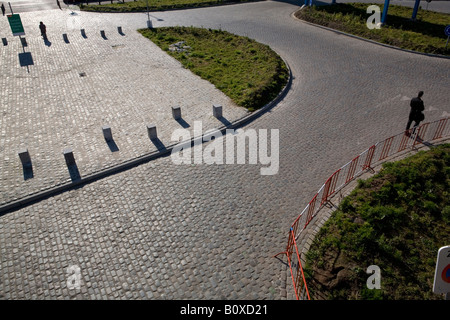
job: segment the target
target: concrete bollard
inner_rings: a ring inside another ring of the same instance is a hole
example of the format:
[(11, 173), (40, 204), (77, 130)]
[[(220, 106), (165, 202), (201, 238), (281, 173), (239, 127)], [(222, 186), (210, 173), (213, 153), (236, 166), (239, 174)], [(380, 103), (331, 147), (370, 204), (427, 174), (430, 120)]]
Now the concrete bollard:
[(176, 120), (181, 119), (181, 108), (178, 106), (174, 106), (176, 107), (172, 107), (172, 114), (174, 119)]
[(103, 30), (101, 30), (100, 33), (103, 38), (106, 39), (105, 31)]
[(30, 165), (31, 163), (31, 159), (30, 155), (28, 151), (28, 149), (24, 148), (19, 150), (18, 154), (23, 166)]
[(66, 33), (65, 34), (64, 32), (63, 37), (64, 42), (69, 43), (68, 37)]
[(113, 140), (112, 136), (112, 132), (110, 126), (103, 126), (102, 129), (104, 137), (106, 141), (111, 141)]
[(71, 148), (67, 148), (63, 150), (63, 152), (67, 166), (70, 167), (76, 165), (75, 160), (72, 149)]
[(213, 116), (217, 118), (221, 118), (222, 116), (222, 106), (220, 105), (213, 105)]
[(153, 124), (147, 124), (147, 129), (148, 135), (151, 140), (153, 140), (157, 138), (157, 133), (156, 126)]
[(87, 38), (85, 31), (85, 29), (81, 29), (81, 34), (83, 38)]
[(2, 38), (3, 45), (5, 46), (9, 45), (8, 44), (7, 38)]

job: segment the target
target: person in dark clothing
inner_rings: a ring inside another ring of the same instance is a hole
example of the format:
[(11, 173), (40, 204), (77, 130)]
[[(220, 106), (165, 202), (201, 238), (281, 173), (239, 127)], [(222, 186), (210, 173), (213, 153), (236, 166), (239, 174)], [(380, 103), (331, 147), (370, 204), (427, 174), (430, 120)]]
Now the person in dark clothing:
[(420, 122), (424, 120), (424, 114), (422, 113), (424, 110), (424, 104), (421, 98), (423, 95), (423, 91), (418, 92), (418, 97), (412, 98), (410, 103), (411, 111), (410, 109), (409, 119), (405, 130), (409, 130), (412, 123), (414, 120), (415, 124), (414, 127), (418, 126)]
[(4, 4), (2, 2), (1, 9), (3, 16), (5, 15), (5, 11), (6, 11)]
[(41, 34), (45, 41), (46, 39), (47, 41), (46, 28), (45, 24), (42, 23), (44, 22), (40, 22), (39, 29), (40, 27)]

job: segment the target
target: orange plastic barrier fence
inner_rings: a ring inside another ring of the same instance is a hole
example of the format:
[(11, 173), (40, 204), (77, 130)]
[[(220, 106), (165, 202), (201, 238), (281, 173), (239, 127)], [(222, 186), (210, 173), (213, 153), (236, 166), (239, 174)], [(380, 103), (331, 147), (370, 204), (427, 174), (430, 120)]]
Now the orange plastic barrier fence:
[[(296, 219), (290, 228), (286, 250), (275, 255), (285, 254), (287, 257), (296, 296), (297, 299), (306, 299), (310, 300), (310, 297), (301, 262), (301, 254), (298, 249), (297, 240), (301, 233), (310, 223), (322, 207), (329, 201), (330, 197), (365, 171), (373, 168), (373, 159), (379, 159), (375, 162), (381, 162), (389, 157), (406, 150), (409, 148), (413, 149), (417, 145), (450, 136), (450, 126), (447, 125), (449, 117), (432, 122), (425, 123), (417, 127), (413, 128), (391, 137), (370, 147), (331, 175)], [(321, 199), (319, 207), (317, 205), (317, 199)], [(432, 131), (432, 135), (426, 135)]]

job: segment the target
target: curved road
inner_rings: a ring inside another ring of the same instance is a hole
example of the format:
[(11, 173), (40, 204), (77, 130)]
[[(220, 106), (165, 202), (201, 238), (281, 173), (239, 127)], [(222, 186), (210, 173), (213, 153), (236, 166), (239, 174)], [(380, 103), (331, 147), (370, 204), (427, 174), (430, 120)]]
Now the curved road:
[[(403, 52), (345, 36), (298, 21), (290, 15), (299, 7), (289, 2), (269, 1), (213, 8), (151, 13), (155, 26), (188, 25), (218, 28), (250, 37), (269, 45), (281, 55), (291, 67), (293, 77), (292, 88), (279, 104), (243, 129), (280, 129), (280, 167), (277, 176), (260, 176), (260, 165), (174, 165), (168, 156), (71, 191), (50, 198), (0, 217), (1, 274), (0, 295), (7, 299), (27, 298), (88, 299), (122, 298), (133, 299), (292, 299), (285, 265), (271, 256), (285, 249), (288, 228), (312, 196), (332, 172), (374, 143), (404, 130), (409, 110), (409, 100), (420, 90), (425, 91), (426, 120), (431, 121), (450, 114), (448, 87), (450, 60)], [(146, 14), (115, 15), (101, 15), (102, 23), (120, 24), (129, 29), (145, 26)], [(80, 290), (67, 288), (67, 266), (79, 266), (82, 280)]]

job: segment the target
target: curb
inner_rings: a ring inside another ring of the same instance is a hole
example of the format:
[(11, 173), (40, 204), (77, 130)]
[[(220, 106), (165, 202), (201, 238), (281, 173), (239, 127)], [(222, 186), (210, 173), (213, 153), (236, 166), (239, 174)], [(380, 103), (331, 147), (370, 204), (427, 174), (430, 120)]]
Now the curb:
[[(148, 11), (155, 13), (160, 12), (173, 11), (186, 10), (218, 7), (230, 5), (234, 5), (250, 3), (262, 2), (267, 0), (248, 0), (246, 1), (234, 1), (226, 2), (211, 4), (204, 4), (197, 6), (190, 6), (174, 8), (158, 8)], [(147, 11), (145, 10), (135, 10), (123, 12), (117, 11), (112, 11), (90, 10), (82, 10), (80, 7), (80, 12), (87, 12), (104, 14), (119, 14), (138, 13), (142, 13)], [(73, 4), (78, 6), (84, 3), (81, 1)], [(90, 5), (85, 5), (88, 6)]]
[(405, 49), (387, 44), (382, 43), (377, 41), (365, 38), (355, 35), (351, 34), (335, 29), (303, 20), (295, 16), (296, 13), (303, 9), (300, 8), (292, 13), (291, 12), (291, 17), (294, 19), (306, 24), (320, 28), (353, 38), (367, 42), (377, 45), (405, 52), (414, 54), (426, 56), (434, 58), (450, 59), (450, 56), (448, 56), (437, 54), (425, 53), (407, 49)]
[(191, 148), (195, 144), (203, 143), (203, 139), (212, 133), (220, 131), (223, 135), (227, 129), (234, 129), (242, 126), (258, 118), (276, 105), (285, 97), (291, 86), (292, 82), (292, 74), (291, 69), (285, 59), (280, 56), (276, 51), (272, 49), (284, 62), (288, 70), (289, 77), (287, 82), (276, 98), (259, 109), (239, 119), (228, 125), (226, 125), (203, 132), (201, 136), (193, 137), (189, 140), (174, 143), (161, 150), (151, 152), (138, 157), (84, 176), (77, 180), (67, 183), (63, 183), (47, 189), (42, 190), (19, 199), (9, 202), (0, 205), (0, 216), (7, 213), (32, 204), (42, 200), (85, 185), (118, 173), (125, 171), (142, 164), (147, 163), (153, 160), (164, 156), (168, 156), (174, 147), (182, 144), (187, 146), (190, 143)]

